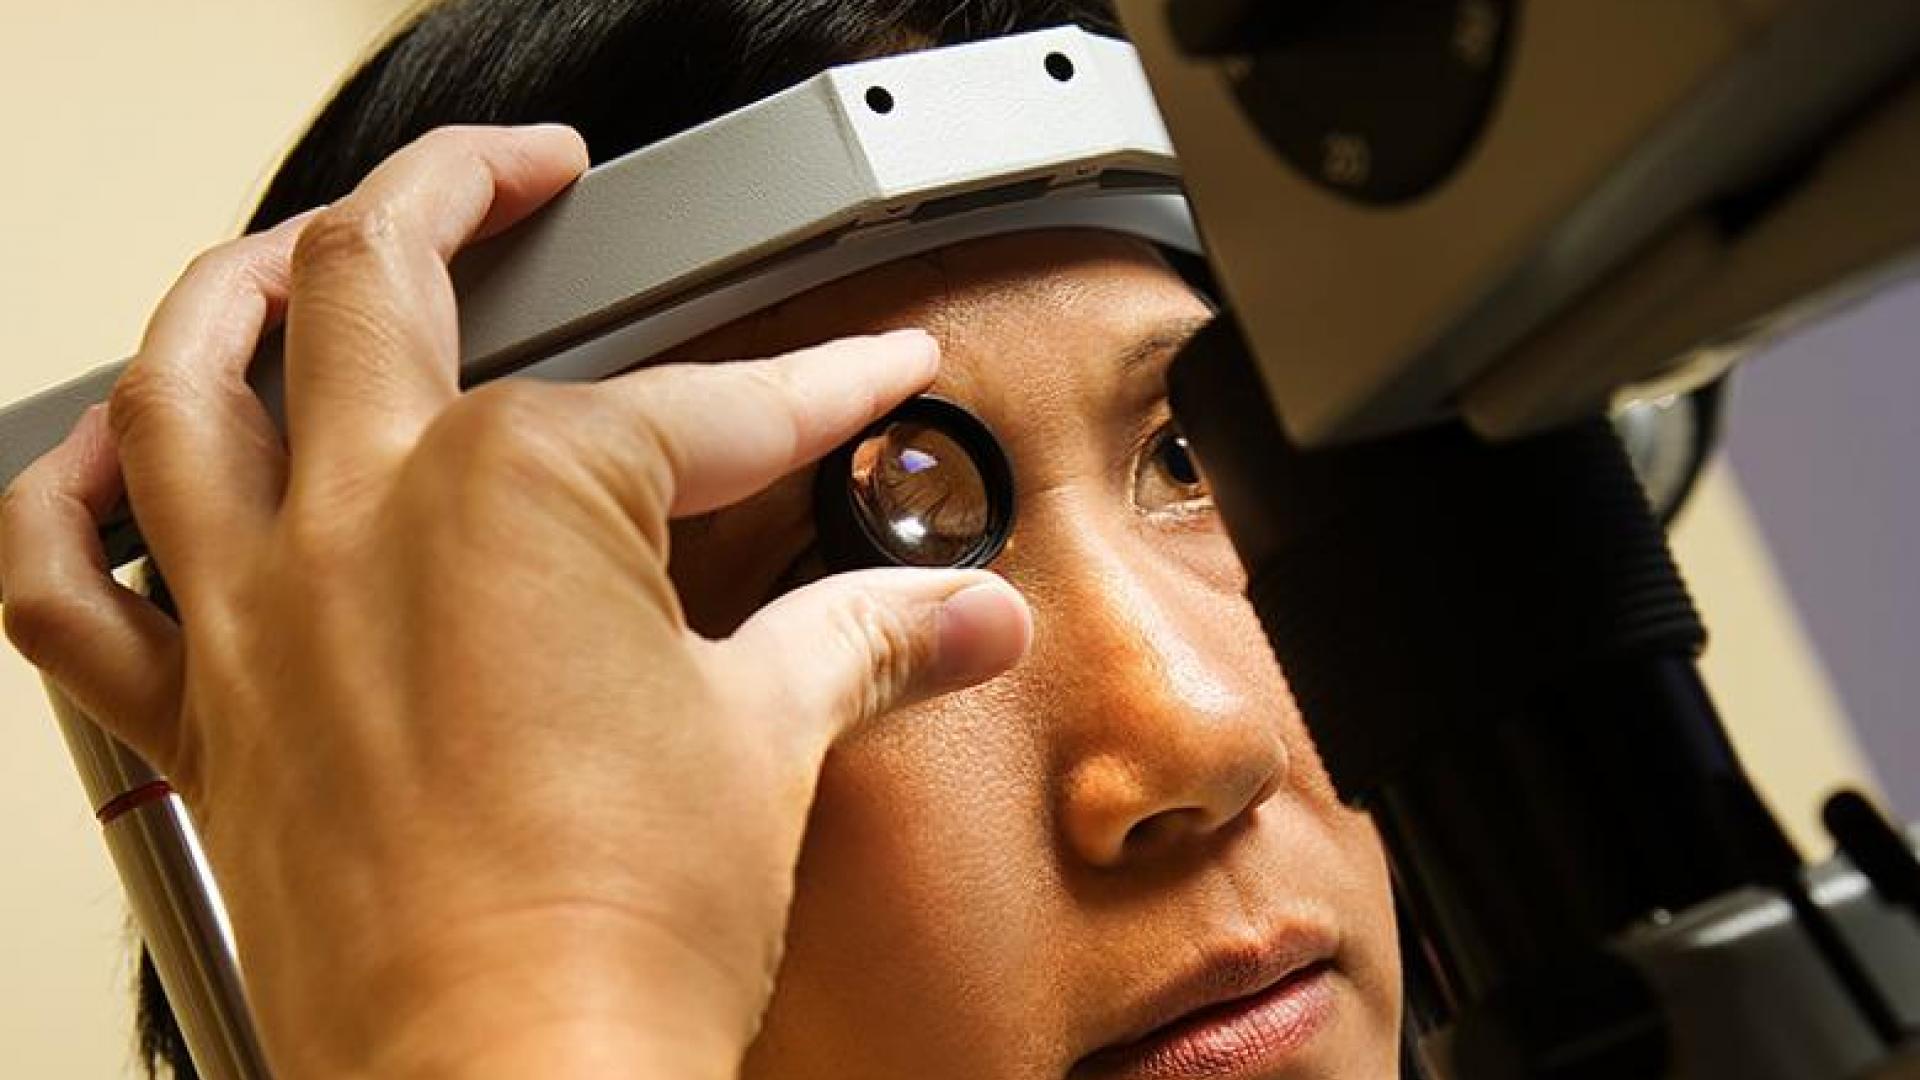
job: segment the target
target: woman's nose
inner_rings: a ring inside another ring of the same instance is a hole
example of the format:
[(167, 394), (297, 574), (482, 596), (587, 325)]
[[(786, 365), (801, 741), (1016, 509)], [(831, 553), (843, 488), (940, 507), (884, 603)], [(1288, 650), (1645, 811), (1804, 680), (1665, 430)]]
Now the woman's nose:
[[(1243, 648), (1248, 621), (1232, 608), (1238, 599), (1196, 589), (1191, 581), (1121, 572), (1064, 599), (1063, 610), (1041, 611), (1040, 649), (1064, 651), (1043, 669), (1074, 674), (1056, 683), (1052, 728), (1057, 822), (1067, 849), (1085, 864), (1105, 868), (1168, 857), (1246, 821), (1254, 810), (1286, 785), (1290, 766), (1282, 719), (1288, 707), (1284, 684), (1266, 656)], [(1252, 671), (1249, 659), (1265, 661)]]

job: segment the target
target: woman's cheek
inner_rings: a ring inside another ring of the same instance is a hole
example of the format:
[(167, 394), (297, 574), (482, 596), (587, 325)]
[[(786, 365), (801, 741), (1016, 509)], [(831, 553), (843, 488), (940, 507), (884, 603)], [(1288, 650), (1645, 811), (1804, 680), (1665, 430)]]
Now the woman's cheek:
[(1011, 694), (993, 684), (889, 715), (834, 750), (822, 775), (800, 868), (788, 966), (778, 995), (834, 995), (854, 1031), (898, 1033), (900, 1043), (881, 1055), (881, 1060), (979, 1063), (983, 1048), (1012, 1052), (1040, 1031), (1051, 994), (1042, 976), (1049, 943), (1060, 939), (1042, 791), (1023, 719), (1009, 714)]
[(1194, 579), (1216, 592), (1243, 598), (1247, 582), (1247, 574), (1216, 511), (1209, 509), (1161, 527), (1154, 545), (1162, 558), (1181, 568)]

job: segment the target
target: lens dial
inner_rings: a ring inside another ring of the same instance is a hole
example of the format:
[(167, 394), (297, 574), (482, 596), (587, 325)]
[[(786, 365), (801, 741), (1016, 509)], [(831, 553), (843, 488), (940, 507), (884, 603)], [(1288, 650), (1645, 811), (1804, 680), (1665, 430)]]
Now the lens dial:
[(988, 564), (1003, 548), (1014, 520), (1011, 470), (997, 440), (983, 422), (959, 406), (943, 399), (922, 396), (902, 405), (823, 462), (816, 486), (816, 518), (827, 565), (836, 570), (886, 565), (925, 567), (978, 567)]

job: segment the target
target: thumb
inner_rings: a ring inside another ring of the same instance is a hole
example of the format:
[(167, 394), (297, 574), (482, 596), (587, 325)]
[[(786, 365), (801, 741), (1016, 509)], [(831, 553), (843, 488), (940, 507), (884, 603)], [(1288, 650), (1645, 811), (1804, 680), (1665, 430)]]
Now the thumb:
[(729, 666), (754, 672), (749, 678), (822, 738), (822, 750), (851, 728), (896, 708), (983, 682), (1003, 673), (1026, 654), (1032, 638), (1031, 613), (1023, 597), (999, 576), (981, 571), (941, 571), (898, 568), (834, 575), (787, 595), (760, 611), (721, 647)]

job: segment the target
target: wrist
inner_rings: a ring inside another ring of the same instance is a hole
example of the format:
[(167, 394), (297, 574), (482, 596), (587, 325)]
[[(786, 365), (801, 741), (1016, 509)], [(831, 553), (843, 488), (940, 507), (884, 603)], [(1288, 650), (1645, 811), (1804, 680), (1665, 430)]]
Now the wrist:
[(358, 1073), (370, 1080), (439, 1080), (490, 1080), (540, 1076), (584, 1080), (734, 1080), (744, 1048), (691, 1037), (671, 1024), (625, 1016), (565, 1016), (531, 1020), (518, 1006), (436, 1016), (432, 1022), (394, 1033)]
[(471, 1080), (538, 1075), (573, 1078), (646, 1078), (650, 1080), (732, 1080), (756, 1027), (766, 994), (751, 1001), (738, 980), (728, 980), (711, 962), (671, 936), (610, 932), (598, 920), (569, 918), (557, 933), (546, 918), (474, 933), (441, 935), (433, 948), (413, 950), (363, 987), (355, 980), (334, 980), (338, 1001), (320, 1015), (286, 1016), (265, 1031), (277, 1076), (444, 1077)]

